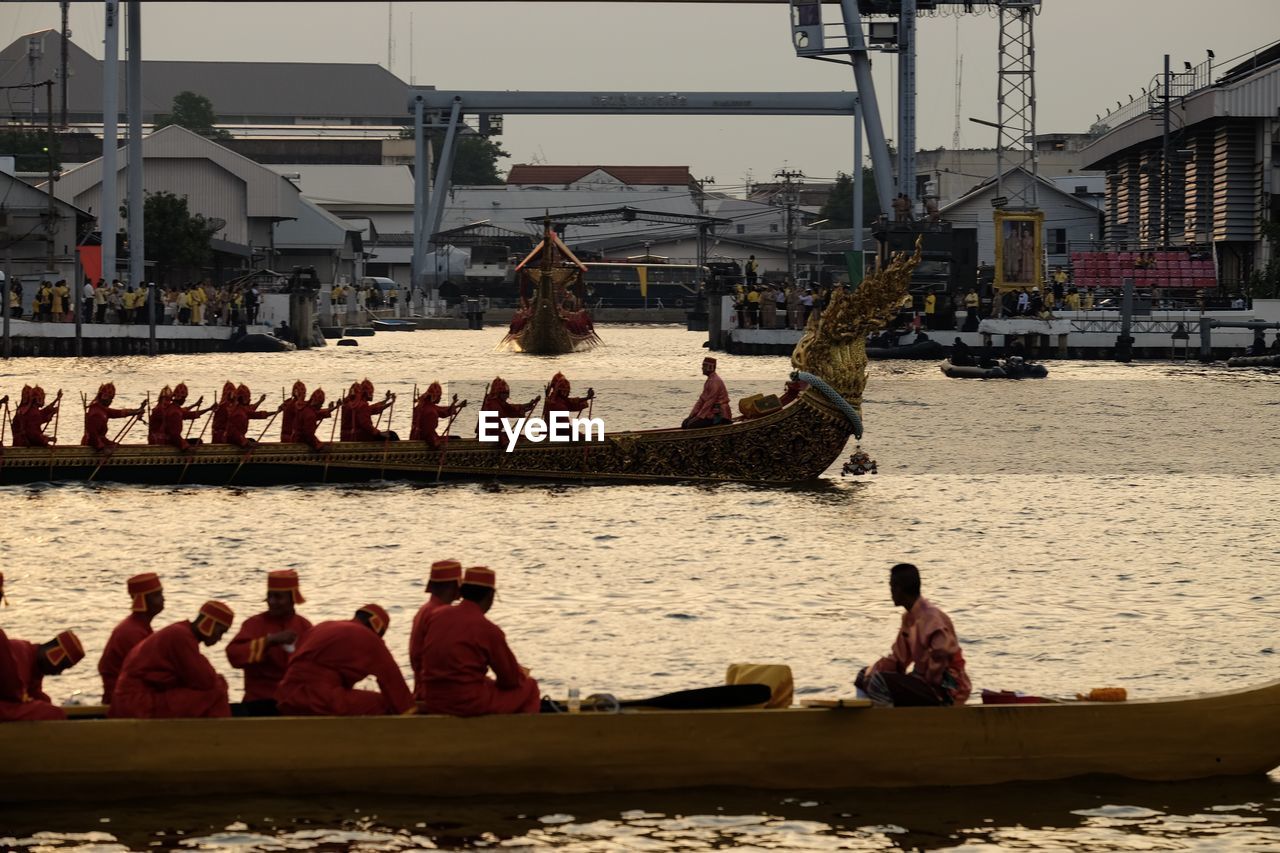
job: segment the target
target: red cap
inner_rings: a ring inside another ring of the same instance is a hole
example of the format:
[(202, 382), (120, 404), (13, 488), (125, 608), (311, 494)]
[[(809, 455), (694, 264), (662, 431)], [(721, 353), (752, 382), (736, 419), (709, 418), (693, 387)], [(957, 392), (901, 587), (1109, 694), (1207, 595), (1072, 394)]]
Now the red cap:
[(132, 611), (137, 612), (146, 612), (145, 596), (163, 589), (159, 576), (154, 573), (142, 573), (129, 578), (127, 582), (128, 591), (132, 599)]
[(199, 609), (199, 620), (196, 626), (197, 632), (206, 637), (212, 637), (215, 625), (220, 625), (229, 629), (234, 619), (234, 611), (224, 603), (216, 601), (208, 601)]
[(294, 570), (288, 569), (268, 572), (268, 592), (291, 592), (295, 604), (301, 604), (306, 602), (300, 592), (298, 573)]
[(56, 666), (69, 659), (71, 665), (76, 664), (86, 656), (82, 645), (74, 632), (67, 630), (58, 634), (55, 640), (55, 646), (47, 652), (47, 656), (52, 665)]
[(446, 559), (433, 562), (430, 571), (429, 582), (449, 582), (462, 580), (462, 564), (456, 560)]
[(367, 616), (370, 624), (374, 631), (380, 636), (384, 634), (389, 624), (390, 618), (386, 611), (378, 604), (367, 604), (356, 610), (357, 614), (363, 614)]
[(462, 581), (463, 585), (467, 585), (478, 586), (496, 589), (496, 576), (495, 572), (487, 567), (482, 566), (468, 567), (464, 574)]

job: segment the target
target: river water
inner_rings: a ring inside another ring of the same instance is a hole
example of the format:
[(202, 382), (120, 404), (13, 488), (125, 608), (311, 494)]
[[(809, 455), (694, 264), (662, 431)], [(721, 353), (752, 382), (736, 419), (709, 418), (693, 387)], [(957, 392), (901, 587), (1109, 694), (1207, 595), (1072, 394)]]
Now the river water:
[[(205, 598), (226, 599), (243, 618), (259, 609), (267, 569), (297, 568), (312, 621), (345, 617), (366, 600), (381, 602), (393, 616), (387, 639), (401, 661), (427, 563), (446, 556), (496, 568), (501, 592), (492, 615), (548, 694), (562, 695), (567, 687), (632, 696), (719, 683), (731, 661), (789, 663), (800, 697), (849, 695), (854, 671), (886, 650), (899, 622), (887, 590), (887, 568), (901, 559), (920, 565), (926, 595), (952, 614), (976, 687), (1065, 694), (1121, 685), (1134, 697), (1160, 697), (1255, 684), (1280, 678), (1275, 507), (1280, 494), (1280, 377), (1273, 373), (1177, 364), (1052, 363), (1045, 382), (970, 382), (945, 379), (931, 362), (872, 365), (863, 447), (880, 463), (876, 477), (840, 478), (838, 461), (822, 482), (798, 488), (451, 484), (172, 489), (96, 484), (0, 488), (8, 608), (0, 612), (9, 635), (38, 640), (73, 626), (87, 646), (87, 661), (46, 686), (55, 699), (101, 692), (94, 665), (111, 628), (128, 610), (124, 578), (151, 569), (163, 575), (169, 609), (156, 624), (188, 617)], [(961, 792), (823, 794), (714, 792), (463, 802), (187, 802), (0, 809), (0, 847), (30, 850), (542, 848), (577, 850), (794, 849), (982, 849), (1159, 850), (1280, 849), (1280, 773), (1271, 778), (1165, 785), (1094, 781)], [(228, 377), (275, 398), (298, 377), (333, 394), (364, 376), (401, 395), (393, 426), (405, 433), (412, 387), (438, 379), (475, 401), (496, 372), (512, 383), (514, 400), (531, 398), (556, 369), (600, 394), (593, 411), (611, 430), (676, 424), (698, 393), (702, 336), (669, 327), (605, 327), (605, 346), (592, 353), (544, 359), (494, 351), (500, 329), (380, 334), (353, 347), (274, 355), (180, 356), (115, 360), (29, 359), (0, 364), (0, 394), (36, 380), (68, 401), (62, 441), (79, 439), (79, 396), (112, 379), (125, 406), (180, 380), (209, 397)], [(782, 389), (786, 358), (721, 356), (720, 369), (733, 397)], [(210, 655), (238, 693), (239, 683), (218, 647)], [(471, 434), (474, 406), (455, 428)]]

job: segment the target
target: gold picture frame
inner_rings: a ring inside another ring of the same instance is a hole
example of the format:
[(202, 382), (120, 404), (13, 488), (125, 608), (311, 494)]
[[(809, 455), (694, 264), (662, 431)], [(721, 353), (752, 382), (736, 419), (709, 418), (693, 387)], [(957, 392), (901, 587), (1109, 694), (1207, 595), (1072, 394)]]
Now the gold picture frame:
[(1043, 242), (1044, 215), (1042, 211), (1010, 211), (998, 210), (994, 213), (995, 233), (995, 270), (994, 287), (999, 292), (1024, 289), (1040, 291), (1044, 283)]

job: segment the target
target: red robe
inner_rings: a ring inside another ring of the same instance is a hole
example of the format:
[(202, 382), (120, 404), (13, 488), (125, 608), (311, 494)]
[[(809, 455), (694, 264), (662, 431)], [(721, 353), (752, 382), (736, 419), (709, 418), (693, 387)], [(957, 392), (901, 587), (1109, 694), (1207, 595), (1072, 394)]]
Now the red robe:
[[(538, 712), (540, 705), (539, 687), (536, 681), (523, 673), (500, 628), (487, 619), (480, 607), (464, 599), (458, 605), (437, 611), (432, 615), (421, 658), (422, 684), (425, 694), (422, 709), (427, 712), (460, 716)], [(491, 668), (497, 679), (486, 676)]]
[(99, 452), (118, 444), (107, 437), (109, 420), (124, 417), (129, 417), (134, 414), (132, 410), (110, 408), (96, 399), (89, 406), (85, 415), (85, 432), (80, 443), (86, 446), (91, 446)]
[(414, 677), (414, 697), (419, 701), (423, 700), (425, 693), (422, 681), (421, 668), (422, 650), (427, 635), (429, 619), (434, 612), (452, 606), (432, 595), (422, 606), (414, 617), (409, 644), (409, 658)]
[(371, 404), (366, 401), (360, 400), (350, 407), (351, 423), (351, 437), (342, 440), (359, 441), (384, 441), (383, 433), (375, 427), (372, 416), (381, 412), (390, 404), (386, 401)]
[[(396, 663), (382, 638), (361, 622), (350, 620), (325, 622), (313, 627), (292, 657), (277, 691), (277, 701), (280, 712), (286, 715), (355, 716), (401, 714), (414, 707), (414, 700)], [(371, 675), (377, 679), (381, 692), (354, 689), (355, 685)]]
[(211, 430), (211, 443), (226, 443), (226, 428), (229, 410), (232, 404), (229, 402), (220, 402), (215, 408), (212, 419)]
[(148, 420), (148, 445), (162, 445), (167, 444), (165, 428), (167, 413), (173, 405), (168, 402), (159, 402), (152, 407)]
[(11, 640), (0, 630), (0, 722), (63, 720), (66, 716), (62, 709), (53, 705), (42, 691), (43, 676), (35, 662), (38, 646), (22, 640)]
[(297, 414), (303, 409), (310, 407), (307, 401), (292, 398), (285, 402), (281, 415), (282, 430), (280, 440), (284, 443), (289, 443), (297, 441), (295, 435)]
[(114, 691), (108, 716), (115, 718), (181, 718), (230, 716), (227, 683), (200, 652), (200, 644), (189, 622), (181, 621), (170, 625), (154, 633), (134, 648), (126, 658)]
[(164, 443), (176, 447), (181, 450), (186, 450), (191, 446), (185, 437), (186, 429), (186, 421), (197, 419), (200, 415), (195, 412), (195, 407), (188, 408), (177, 404), (170, 404), (166, 410), (164, 419), (163, 428)]
[(544, 402), (543, 419), (550, 422), (550, 412), (563, 411), (573, 414), (578, 414), (588, 407), (590, 400), (585, 397), (568, 397), (554, 390), (549, 393)]
[(308, 620), (297, 614), (281, 621), (265, 612), (249, 618), (243, 624), (239, 632), (226, 649), (227, 658), (233, 667), (244, 671), (244, 702), (274, 700), (279, 683), (284, 675), (290, 656), (284, 646), (267, 644), (267, 635), (287, 630), (294, 631), (298, 636), (296, 643), (300, 644), (312, 626)]
[(31, 405), (19, 408), (12, 418), (13, 447), (48, 447), (52, 445), (52, 439), (44, 434), (44, 428), (57, 412), (56, 403), (42, 408)]
[(321, 420), (330, 417), (331, 413), (324, 409), (317, 409), (313, 406), (308, 404), (298, 410), (294, 424), (294, 433), (292, 441), (305, 444), (317, 451), (321, 449), (321, 443), (316, 434), (318, 425)]
[(238, 404), (229, 408), (227, 412), (225, 443), (232, 444), (243, 448), (248, 446), (247, 434), (249, 421), (253, 419), (263, 419), (271, 417), (272, 413), (255, 411), (250, 405)]
[(340, 408), (340, 419), (339, 436), (341, 441), (350, 441), (354, 440), (354, 411), (359, 405), (364, 404), (362, 400), (344, 398)]
[[(527, 404), (514, 404), (500, 399), (495, 395), (487, 394), (484, 398), (480, 411), (488, 411), (497, 412), (499, 419), (518, 419), (527, 416), (533, 408)], [(478, 435), (479, 423), (477, 422), (476, 431)]]
[(102, 703), (110, 706), (116, 683), (125, 660), (133, 648), (152, 635), (151, 621), (145, 614), (133, 613), (117, 624), (108, 641), (97, 667), (103, 682), (103, 692)]
[(434, 448), (439, 447), (445, 440), (443, 436), (439, 436), (436, 431), (440, 418), (452, 416), (454, 410), (452, 406), (443, 406), (432, 403), (426, 400), (420, 400), (414, 410), (410, 436), (410, 440), (425, 440)]

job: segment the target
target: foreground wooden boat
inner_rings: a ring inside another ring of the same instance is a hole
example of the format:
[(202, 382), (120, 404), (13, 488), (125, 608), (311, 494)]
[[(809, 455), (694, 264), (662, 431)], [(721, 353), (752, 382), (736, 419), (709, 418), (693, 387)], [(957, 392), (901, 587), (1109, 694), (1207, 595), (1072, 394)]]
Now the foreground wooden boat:
[(1163, 781), (1266, 773), (1280, 764), (1280, 681), (1259, 688), (1179, 699), (1123, 702), (885, 709), (861, 706), (830, 709), (654, 711), (491, 717), (276, 718), (208, 720), (99, 720), (0, 724), (0, 789), (10, 801), (130, 798), (155, 795), (375, 793), (438, 796), (597, 792), (727, 786), (774, 790), (976, 785), (1061, 779), (1094, 774)]

